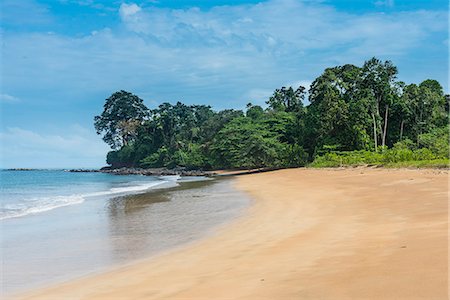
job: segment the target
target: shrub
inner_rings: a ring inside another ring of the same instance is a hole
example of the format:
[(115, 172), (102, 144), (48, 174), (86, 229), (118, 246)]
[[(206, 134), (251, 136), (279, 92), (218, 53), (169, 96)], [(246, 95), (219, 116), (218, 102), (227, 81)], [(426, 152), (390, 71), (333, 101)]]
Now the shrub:
[(394, 144), (394, 149), (410, 149), (412, 150), (416, 148), (416, 144), (411, 140), (409, 139), (405, 139), (403, 140), (398, 142)]
[(196, 144), (190, 144), (187, 150), (177, 150), (173, 155), (172, 159), (175, 165), (180, 166), (186, 167), (190, 169), (201, 168), (206, 165), (206, 158), (202, 153), (200, 145)]
[(404, 162), (431, 161), (438, 159), (439, 157), (434, 154), (430, 149), (425, 148), (414, 150), (405, 147), (406, 143), (405, 144), (399, 145), (391, 149), (387, 149), (382, 152), (373, 152), (361, 150), (362, 151), (352, 151), (330, 152), (316, 158), (310, 165), (313, 167), (334, 167), (347, 166), (370, 165), (391, 165)]
[(420, 148), (428, 148), (432, 153), (438, 157), (443, 158), (449, 158), (450, 147), (449, 144), (449, 126), (442, 128), (436, 128), (428, 133), (419, 135), (418, 141)]
[(151, 154), (147, 156), (147, 157), (140, 161), (140, 166), (146, 168), (154, 168), (167, 166), (170, 160), (170, 157), (169, 152), (166, 147), (162, 147), (158, 149), (158, 151)]
[(386, 163), (397, 162), (405, 161), (414, 160), (414, 154), (412, 150), (403, 148), (404, 149), (392, 149), (386, 150), (383, 154), (383, 156), (382, 161)]

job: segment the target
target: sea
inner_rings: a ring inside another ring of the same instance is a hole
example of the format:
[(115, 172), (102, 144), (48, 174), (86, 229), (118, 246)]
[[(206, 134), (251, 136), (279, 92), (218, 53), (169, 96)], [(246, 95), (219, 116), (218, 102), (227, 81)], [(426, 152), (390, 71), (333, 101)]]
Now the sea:
[(1, 295), (11, 295), (106, 271), (112, 268), (153, 256), (190, 243), (214, 233), (221, 226), (241, 215), (249, 205), (250, 199), (243, 193), (235, 189), (231, 179), (214, 179), (202, 177), (119, 175), (94, 172), (69, 172), (65, 170), (0, 170), (0, 221)]

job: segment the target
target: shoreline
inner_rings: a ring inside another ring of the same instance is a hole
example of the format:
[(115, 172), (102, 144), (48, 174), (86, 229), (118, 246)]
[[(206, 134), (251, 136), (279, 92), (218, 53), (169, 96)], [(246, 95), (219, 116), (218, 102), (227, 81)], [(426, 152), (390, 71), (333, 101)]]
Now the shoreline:
[[(137, 264), (141, 261), (177, 250), (213, 235), (217, 229), (241, 216), (249, 204), (249, 198), (233, 187), (229, 179), (217, 180), (189, 179), (178, 182), (176, 186), (169, 186), (153, 188), (144, 193), (125, 195), (108, 199), (97, 199), (93, 201), (87, 201), (85, 206), (75, 206), (22, 218), (14, 218), (2, 224), (7, 232), (15, 233), (15, 228), (27, 228), (29, 223), (41, 224), (27, 243), (21, 242), (24, 236), (18, 235), (4, 236), (4, 256), (2, 287), (1, 295), (7, 298), (82, 278), (106, 273), (128, 265)], [(231, 201), (223, 201), (227, 195), (235, 200)], [(77, 234), (80, 228), (84, 228), (83, 233)], [(57, 236), (64, 235), (63, 241)], [(16, 237), (16, 242), (10, 237)], [(58, 231), (55, 226), (62, 229)]]
[(306, 299), (397, 299), (403, 297), (409, 299), (447, 299), (447, 276), (448, 172), (440, 170), (404, 170), (356, 168), (352, 169), (291, 169), (240, 176), (234, 179), (236, 187), (252, 196), (253, 202), (244, 215), (217, 231), (214, 235), (177, 250), (105, 273), (84, 278), (19, 296), (24, 299), (73, 298), (105, 299), (115, 298), (222, 299), (236, 298), (261, 299), (301, 298)]

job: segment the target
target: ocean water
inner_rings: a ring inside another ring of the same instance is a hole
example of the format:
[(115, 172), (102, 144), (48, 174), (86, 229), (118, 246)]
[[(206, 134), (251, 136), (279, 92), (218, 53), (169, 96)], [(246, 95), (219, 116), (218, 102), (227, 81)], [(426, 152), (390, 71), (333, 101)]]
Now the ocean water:
[(210, 180), (200, 177), (186, 177), (172, 176), (158, 177), (134, 175), (122, 176), (98, 173), (71, 173), (60, 170), (12, 171), (1, 170), (0, 175), (0, 204), (1, 264), (1, 293), (7, 295), (57, 283), (101, 271), (150, 256), (196, 240), (210, 234), (214, 229), (240, 215), (250, 201), (245, 195), (234, 189), (230, 180)]
[(125, 176), (114, 176), (110, 174), (98, 173), (79, 173), (67, 172), (63, 170), (40, 170), (24, 171), (0, 170), (0, 195), (1, 197), (0, 220), (40, 213), (61, 207), (80, 204), (88, 199), (103, 196), (113, 196), (117, 195), (141, 192), (151, 188), (172, 182), (175, 178), (167, 177), (157, 177), (133, 175)]

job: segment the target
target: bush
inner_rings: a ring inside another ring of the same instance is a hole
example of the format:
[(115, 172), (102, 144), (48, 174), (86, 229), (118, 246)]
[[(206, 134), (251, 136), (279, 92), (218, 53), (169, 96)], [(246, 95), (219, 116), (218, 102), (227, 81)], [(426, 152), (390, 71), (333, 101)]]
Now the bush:
[(281, 159), (285, 167), (294, 167), (305, 166), (308, 160), (308, 153), (300, 146), (296, 144), (292, 145), (286, 145), (283, 156)]
[(366, 165), (371, 164), (375, 164), (379, 163), (382, 157), (382, 154), (363, 150), (358, 151), (353, 151), (331, 152), (326, 154), (322, 156), (316, 157), (311, 166), (316, 167), (330, 167), (351, 166)]
[(404, 149), (392, 149), (386, 150), (383, 154), (382, 161), (385, 163), (397, 162), (414, 160), (414, 153), (412, 150), (403, 148)]
[(170, 161), (170, 157), (169, 152), (166, 147), (162, 147), (158, 149), (158, 151), (151, 154), (142, 160), (140, 162), (140, 166), (146, 168), (150, 168), (165, 167)]
[(436, 156), (440, 158), (449, 158), (450, 147), (449, 144), (449, 126), (442, 128), (436, 128), (428, 133), (419, 135), (418, 141), (420, 148), (427, 148)]
[(411, 140), (409, 139), (405, 139), (403, 140), (398, 142), (394, 144), (394, 149), (410, 149), (412, 150), (416, 148), (416, 144)]
[[(316, 157), (310, 165), (312, 167), (335, 167), (348, 166), (371, 165), (392, 165), (407, 162), (415, 162), (414, 165), (418, 165), (417, 162), (422, 161), (432, 162), (433, 160), (437, 160), (439, 157), (434, 154), (430, 149), (424, 148), (415, 150), (414, 151), (404, 146), (408, 143), (404, 143), (393, 148), (385, 150), (382, 152), (373, 152), (361, 150), (362, 151), (352, 151), (332, 152)], [(403, 166), (407, 166), (409, 164), (402, 164)], [(442, 165), (442, 159), (439, 164)]]
[(120, 150), (108, 152), (106, 162), (112, 166), (114, 168), (126, 167), (130, 167), (134, 166), (134, 159), (133, 161), (134, 154), (134, 150), (132, 146), (123, 146)]
[(175, 165), (185, 167), (189, 169), (194, 169), (203, 168), (207, 163), (206, 158), (202, 152), (200, 145), (196, 144), (192, 144), (188, 146), (188, 150), (177, 150), (173, 155), (172, 159)]
[(415, 150), (413, 156), (413, 160), (419, 161), (426, 160), (433, 160), (438, 158), (431, 150), (426, 148), (422, 148), (422, 149)]

